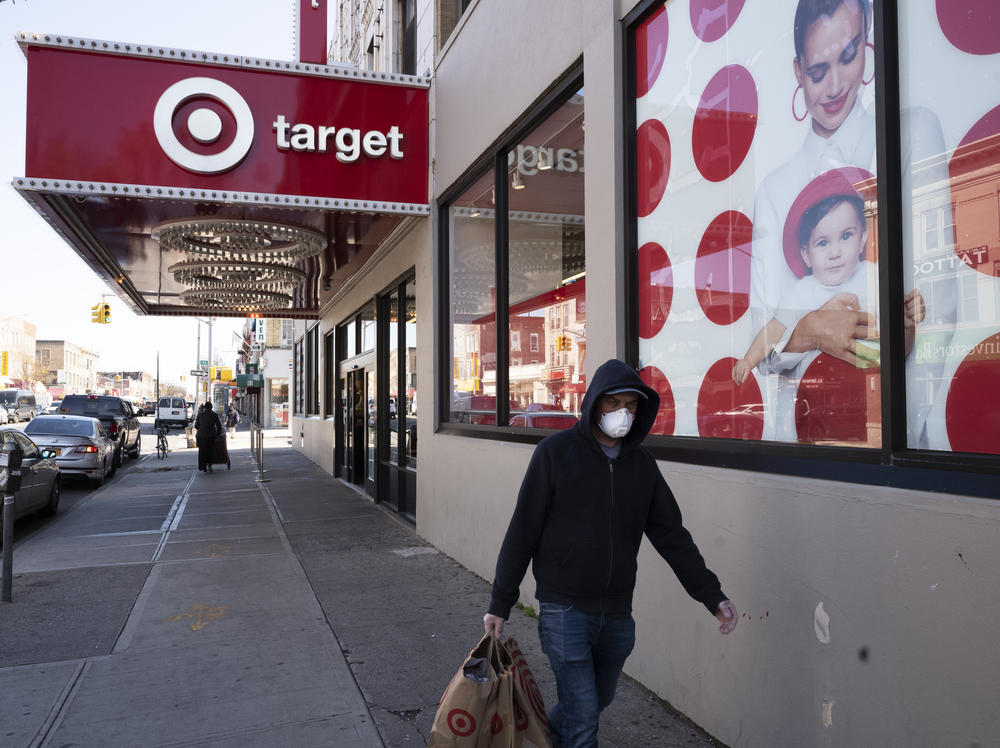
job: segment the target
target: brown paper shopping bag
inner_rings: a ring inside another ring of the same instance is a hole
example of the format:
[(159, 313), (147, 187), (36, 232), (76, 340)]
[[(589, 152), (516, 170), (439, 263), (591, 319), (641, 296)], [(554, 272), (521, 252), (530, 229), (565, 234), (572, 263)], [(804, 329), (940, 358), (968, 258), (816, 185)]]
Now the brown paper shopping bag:
[(550, 745), (543, 701), (533, 676), (516, 641), (510, 638), (503, 644), (487, 634), (471, 652), (449, 683), (438, 707), (428, 743), (429, 747), (450, 746), (461, 748), (544, 748)]
[(490, 738), (494, 730), (499, 735), (505, 732), (508, 720), (503, 712), (512, 713), (512, 688), (509, 683), (502, 685), (502, 681), (510, 679), (510, 657), (493, 636), (485, 635), (470, 653), (449, 683), (439, 704), (427, 746), (479, 747), (491, 745)]
[(509, 637), (503, 646), (510, 655), (513, 690), (513, 706), (515, 726), (517, 733), (514, 743), (509, 744), (523, 748), (545, 747), (550, 745), (549, 733), (545, 707), (542, 695), (531, 670), (517, 642), (513, 637)]

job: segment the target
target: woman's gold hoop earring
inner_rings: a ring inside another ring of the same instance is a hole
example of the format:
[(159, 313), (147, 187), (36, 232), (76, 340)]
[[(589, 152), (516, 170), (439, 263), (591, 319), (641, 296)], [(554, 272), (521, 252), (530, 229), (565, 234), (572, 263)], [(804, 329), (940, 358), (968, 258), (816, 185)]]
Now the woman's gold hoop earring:
[(867, 86), (873, 82), (875, 78), (875, 74), (874, 70), (875, 64), (875, 49), (874, 45), (870, 42), (866, 42), (866, 49), (869, 48), (873, 51), (873, 71), (871, 77), (866, 80), (862, 77), (862, 84)]
[[(798, 122), (804, 121), (808, 115), (808, 109), (801, 117), (797, 115), (795, 108), (795, 99), (798, 92), (803, 89), (800, 84), (793, 92), (792, 103), (792, 112), (794, 119)], [(804, 91), (803, 93), (804, 97), (805, 97)]]

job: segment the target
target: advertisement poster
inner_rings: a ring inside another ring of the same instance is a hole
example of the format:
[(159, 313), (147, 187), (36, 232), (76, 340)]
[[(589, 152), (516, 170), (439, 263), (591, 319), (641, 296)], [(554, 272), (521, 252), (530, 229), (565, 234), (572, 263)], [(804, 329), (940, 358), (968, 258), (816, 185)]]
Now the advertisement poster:
[[(996, 345), (998, 303), (995, 267), (999, 267), (996, 191), (988, 217), (966, 218), (965, 227), (978, 219), (978, 257), (964, 242), (962, 208), (955, 210), (956, 147), (997, 132), (998, 117), (966, 136), (984, 112), (967, 95), (946, 111), (924, 81), (901, 93), (903, 224), (904, 266), (903, 329), (891, 330), (879, 320), (879, 266), (876, 150), (874, 17), (868, 0), (695, 0), (665, 3), (637, 24), (633, 39), (636, 62), (636, 154), (639, 352), (642, 377), (660, 392), (663, 404), (654, 432), (663, 434), (878, 448), (882, 443), (881, 351), (888, 336), (901, 336), (906, 350), (907, 435), (912, 448), (1000, 453), (1000, 445), (981, 440), (984, 427), (1000, 434), (1000, 406), (958, 414), (959, 379), (1000, 386)], [(913, 13), (911, 39), (901, 30), (901, 46), (910, 43), (939, 68), (954, 60), (957, 70), (997, 76), (997, 61), (961, 52), (942, 32), (950, 18), (949, 3)], [(959, 340), (971, 339), (971, 363)]]

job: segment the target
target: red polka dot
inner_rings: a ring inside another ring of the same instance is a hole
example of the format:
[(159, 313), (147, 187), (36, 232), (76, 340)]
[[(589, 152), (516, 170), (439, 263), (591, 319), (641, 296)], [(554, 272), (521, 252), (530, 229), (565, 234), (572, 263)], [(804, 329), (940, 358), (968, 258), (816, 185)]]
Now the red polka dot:
[(697, 406), (697, 418), (699, 434), (704, 437), (759, 440), (763, 434), (764, 414), (761, 392), (754, 377), (749, 377), (739, 386), (734, 383), (732, 375), (733, 368), (737, 360), (731, 356), (718, 361), (709, 369), (699, 391)]
[(713, 42), (725, 35), (735, 22), (743, 7), (745, 0), (690, 0), (690, 18), (692, 27), (697, 37), (706, 42)]
[[(785, 259), (792, 271), (801, 279), (806, 273), (806, 268), (799, 249), (799, 226), (803, 213), (809, 208), (825, 198), (837, 194), (855, 194), (867, 200), (873, 201), (877, 199), (876, 177), (866, 170), (854, 167), (843, 167), (825, 172), (811, 181), (798, 195), (789, 209), (784, 226), (782, 239)], [(868, 245), (871, 249), (871, 254), (865, 258), (872, 262), (878, 261), (875, 255), (876, 243), (874, 233), (868, 235)]]
[(671, 388), (665, 375), (655, 366), (646, 366), (638, 374), (645, 384), (655, 390), (660, 395), (660, 403), (657, 416), (649, 433), (665, 435), (673, 435), (675, 426), (675, 404)]
[(663, 196), (669, 175), (671, 158), (670, 141), (665, 127), (659, 120), (651, 119), (640, 125), (637, 131), (637, 163), (638, 171), (637, 180), (638, 216), (643, 217), (648, 216), (656, 207)]
[(946, 426), (952, 451), (991, 454), (1000, 454), (1000, 399), (997, 395), (1000, 390), (1000, 332), (983, 340), (968, 353), (956, 371), (951, 383), (946, 403)]
[(636, 54), (636, 98), (644, 96), (654, 84), (663, 66), (668, 38), (668, 18), (665, 6), (662, 6), (637, 27), (635, 34)]
[[(955, 201), (953, 218), (955, 226), (954, 252), (963, 263), (988, 276), (1000, 276), (1000, 246), (996, 239), (996, 202), (992, 220), (984, 220), (982, 201), (972, 200)], [(1000, 140), (1000, 106), (996, 106), (977, 121), (962, 139), (949, 161), (949, 170), (952, 195), (957, 195), (968, 183), (969, 177), (981, 170), (986, 162), (995, 163), (997, 150), (996, 141)], [(945, 236), (944, 243), (952, 243), (952, 237)]]
[(795, 402), (795, 418), (798, 441), (802, 443), (848, 443), (869, 444), (869, 427), (879, 428), (881, 421), (881, 388), (878, 368), (863, 369), (822, 353), (807, 368), (798, 386)]
[(695, 289), (698, 301), (707, 318), (718, 325), (729, 325), (739, 319), (746, 311), (749, 305), (752, 223), (748, 217), (737, 211), (726, 211), (714, 218), (706, 229), (699, 245), (695, 265)]
[(702, 175), (709, 181), (720, 182), (730, 177), (745, 159), (753, 140), (757, 121), (758, 101), (756, 85), (749, 71), (740, 65), (729, 65), (714, 75), (705, 88), (696, 112), (692, 132), (692, 146), (695, 163)]
[(672, 268), (665, 250), (655, 242), (645, 243), (639, 250), (638, 265), (638, 321), (640, 338), (650, 339), (660, 332), (669, 313), (672, 300), (673, 286)]
[(938, 21), (945, 36), (956, 48), (969, 54), (988, 55), (1000, 52), (1000, 9), (995, 0), (936, 0)]

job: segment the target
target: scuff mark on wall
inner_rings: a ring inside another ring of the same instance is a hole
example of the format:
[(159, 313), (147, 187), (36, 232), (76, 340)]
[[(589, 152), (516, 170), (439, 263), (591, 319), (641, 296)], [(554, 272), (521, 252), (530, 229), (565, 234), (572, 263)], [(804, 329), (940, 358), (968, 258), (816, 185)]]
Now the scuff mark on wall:
[(822, 706), (821, 717), (823, 726), (828, 728), (832, 726), (832, 711), (834, 704), (834, 700), (823, 700)]
[(819, 602), (815, 610), (814, 617), (814, 628), (817, 639), (823, 644), (830, 644), (830, 634), (829, 630), (830, 618), (824, 609), (823, 603)]

